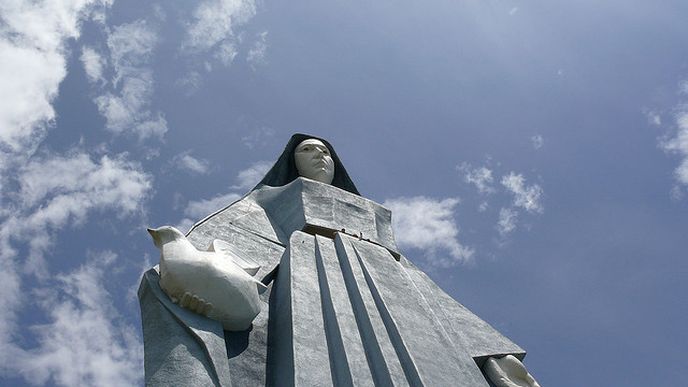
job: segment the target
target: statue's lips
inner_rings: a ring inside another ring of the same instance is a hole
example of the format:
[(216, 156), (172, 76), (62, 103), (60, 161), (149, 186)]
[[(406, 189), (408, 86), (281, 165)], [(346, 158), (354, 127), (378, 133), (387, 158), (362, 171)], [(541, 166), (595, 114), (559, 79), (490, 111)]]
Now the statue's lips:
[(331, 163), (325, 159), (315, 159), (313, 163), (312, 164), (314, 167), (326, 169), (330, 169), (331, 167)]

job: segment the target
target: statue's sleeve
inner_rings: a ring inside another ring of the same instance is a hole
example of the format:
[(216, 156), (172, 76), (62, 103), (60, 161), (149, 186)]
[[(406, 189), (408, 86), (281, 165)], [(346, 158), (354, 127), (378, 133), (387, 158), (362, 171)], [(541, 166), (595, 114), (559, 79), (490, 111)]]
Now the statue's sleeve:
[(144, 274), (138, 293), (140, 302), (144, 342), (145, 384), (149, 386), (191, 385), (196, 386), (231, 386), (223, 329), (220, 323), (182, 308), (171, 302), (158, 285), (159, 275), (154, 268)]
[(500, 333), (490, 325), (444, 292), (436, 283), (403, 256), (400, 261), (418, 289), (424, 296), (433, 311), (449, 335), (451, 340), (455, 341), (455, 345), (465, 348), (480, 367), (491, 356), (500, 356), (510, 354), (521, 360), (525, 357), (525, 351), (512, 341)]

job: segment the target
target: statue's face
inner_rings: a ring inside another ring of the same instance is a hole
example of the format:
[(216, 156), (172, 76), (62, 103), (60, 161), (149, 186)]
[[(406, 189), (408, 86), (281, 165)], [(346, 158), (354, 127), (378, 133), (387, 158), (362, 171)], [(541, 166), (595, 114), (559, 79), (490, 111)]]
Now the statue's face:
[(328, 184), (331, 184), (334, 177), (334, 163), (329, 150), (324, 143), (316, 139), (306, 139), (299, 144), (295, 150), (295, 161), (296, 167), (300, 176)]

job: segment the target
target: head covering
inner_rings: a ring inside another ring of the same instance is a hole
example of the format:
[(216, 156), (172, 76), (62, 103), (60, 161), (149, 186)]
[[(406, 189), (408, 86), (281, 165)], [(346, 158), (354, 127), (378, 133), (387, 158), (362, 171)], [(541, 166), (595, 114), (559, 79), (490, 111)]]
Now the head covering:
[(275, 163), (260, 182), (253, 190), (261, 187), (265, 185), (274, 187), (285, 185), (299, 177), (294, 158), (294, 151), (298, 144), (307, 139), (316, 139), (321, 141), (329, 148), (335, 167), (334, 178), (331, 184), (332, 185), (360, 196), (359, 192), (349, 176), (331, 144), (326, 140), (310, 135), (297, 133), (292, 136), (282, 153)]

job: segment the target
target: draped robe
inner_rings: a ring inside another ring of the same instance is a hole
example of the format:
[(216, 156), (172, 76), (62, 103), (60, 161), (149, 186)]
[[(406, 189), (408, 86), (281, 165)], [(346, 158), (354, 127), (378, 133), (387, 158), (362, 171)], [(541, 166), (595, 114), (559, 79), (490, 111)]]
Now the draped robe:
[(262, 186), (233, 204), (198, 223), (187, 236), (198, 249), (206, 249), (214, 239), (222, 239), (262, 266), (256, 276), (271, 286), (262, 296), (263, 307), (250, 330), (243, 332), (224, 332), (220, 323), (186, 310), (172, 303), (158, 286), (158, 273), (152, 269), (145, 274), (139, 291), (144, 329), (146, 381), (148, 385), (224, 385), (247, 386), (270, 385), (338, 385), (489, 386), (479, 369), (488, 356), (512, 354), (522, 360), (524, 351), (449, 296), (398, 251), (392, 233), (390, 212), (379, 204), (337, 187), (299, 177), (282, 187)]

